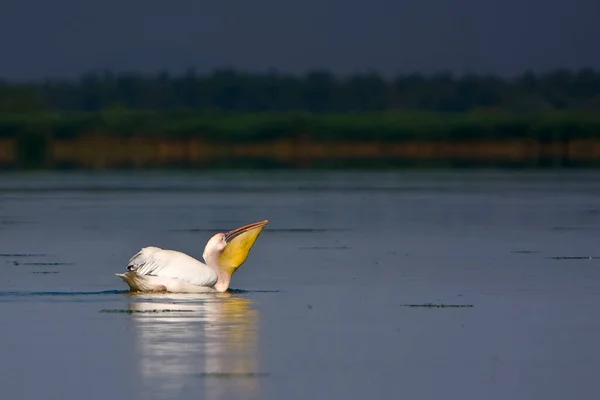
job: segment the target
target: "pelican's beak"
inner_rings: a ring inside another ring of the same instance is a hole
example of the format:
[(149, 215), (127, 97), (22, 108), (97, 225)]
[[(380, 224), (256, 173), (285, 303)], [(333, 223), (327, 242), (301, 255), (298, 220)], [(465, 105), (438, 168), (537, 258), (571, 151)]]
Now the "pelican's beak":
[(219, 258), (219, 263), (222, 269), (229, 273), (231, 275), (244, 263), (252, 247), (265, 226), (270, 222), (267, 220), (262, 221), (246, 225), (226, 233), (225, 232), (225, 237), (227, 244)]

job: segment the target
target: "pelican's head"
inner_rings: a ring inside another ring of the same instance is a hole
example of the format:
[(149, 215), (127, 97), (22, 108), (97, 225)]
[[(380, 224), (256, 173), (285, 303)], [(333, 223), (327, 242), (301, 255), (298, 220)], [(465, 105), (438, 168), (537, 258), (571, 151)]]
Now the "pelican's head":
[(267, 220), (261, 221), (246, 225), (226, 233), (216, 233), (207, 243), (204, 250), (203, 257), (207, 264), (218, 267), (231, 276), (245, 261), (253, 245), (264, 228), (270, 222)]

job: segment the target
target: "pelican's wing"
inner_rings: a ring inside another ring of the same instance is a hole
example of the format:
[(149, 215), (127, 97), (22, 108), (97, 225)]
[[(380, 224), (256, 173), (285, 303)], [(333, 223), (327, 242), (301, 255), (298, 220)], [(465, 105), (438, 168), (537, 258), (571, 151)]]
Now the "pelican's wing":
[(203, 263), (181, 252), (170, 250), (164, 250), (157, 247), (146, 247), (141, 250), (129, 260), (127, 269), (135, 272), (141, 275), (150, 275), (184, 280), (194, 285), (203, 286), (213, 286), (217, 281), (217, 273)]

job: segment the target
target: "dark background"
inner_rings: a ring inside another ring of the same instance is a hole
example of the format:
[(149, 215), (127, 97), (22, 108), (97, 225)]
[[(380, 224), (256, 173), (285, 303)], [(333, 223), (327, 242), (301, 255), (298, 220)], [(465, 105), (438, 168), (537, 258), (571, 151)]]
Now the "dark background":
[(205, 2), (190, 0), (168, 2), (161, 0), (84, 2), (77, 0), (8, 0), (3, 3), (0, 14), (0, 76), (10, 80), (28, 80), (49, 77), (75, 77), (91, 70), (104, 69), (152, 73), (162, 70), (181, 73), (190, 66), (202, 73), (225, 66), (252, 72), (263, 72), (271, 68), (298, 75), (314, 68), (331, 70), (334, 74), (351, 74), (372, 69), (387, 76), (414, 72), (429, 73), (439, 71), (489, 73), (507, 76), (518, 75), (529, 69), (542, 73), (559, 68), (575, 69), (600, 66), (598, 43), (600, 39), (600, 3), (595, 0), (562, 1), (558, 0), (430, 0), (405, 2), (386, 0), (310, 0), (283, 2), (276, 0), (237, 0)]

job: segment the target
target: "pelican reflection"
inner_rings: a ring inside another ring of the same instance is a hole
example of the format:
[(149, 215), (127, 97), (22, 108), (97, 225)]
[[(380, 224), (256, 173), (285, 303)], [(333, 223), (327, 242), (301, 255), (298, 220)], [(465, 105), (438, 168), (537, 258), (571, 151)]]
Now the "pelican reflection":
[(169, 398), (179, 394), (191, 394), (204, 391), (206, 399), (242, 398), (248, 399), (259, 398), (261, 373), (258, 356), (257, 312), (248, 299), (227, 293), (219, 294), (168, 294), (132, 295), (129, 307), (132, 313), (136, 334), (135, 340), (144, 388), (154, 396), (160, 395)]

